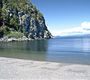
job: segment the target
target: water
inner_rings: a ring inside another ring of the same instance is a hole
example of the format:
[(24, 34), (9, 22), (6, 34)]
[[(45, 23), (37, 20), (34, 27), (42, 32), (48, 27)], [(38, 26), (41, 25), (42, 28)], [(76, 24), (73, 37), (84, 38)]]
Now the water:
[(44, 61), (51, 61), (62, 62), (75, 63), (86, 64), (90, 64), (90, 38), (59, 38), (57, 39), (41, 40), (28, 41), (24, 42), (14, 42), (4, 43), (0, 43), (0, 57), (7, 57), (12, 58), (27, 59), (33, 60)]

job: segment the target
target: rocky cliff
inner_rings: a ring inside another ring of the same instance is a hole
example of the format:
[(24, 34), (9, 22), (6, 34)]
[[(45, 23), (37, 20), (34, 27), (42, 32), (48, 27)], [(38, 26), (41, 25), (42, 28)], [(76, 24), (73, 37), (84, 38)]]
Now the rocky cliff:
[[(48, 29), (47, 28), (46, 23), (45, 25), (45, 20), (42, 13), (40, 13), (38, 9), (27, 0), (2, 0), (2, 1), (0, 0), (0, 12), (1, 10), (0, 19), (0, 37), (2, 37), (6, 35), (10, 37), (11, 34), (16, 33), (23, 33), (25, 37), (26, 36), (28, 38), (35, 39), (48, 38), (52, 38), (52, 36)], [(11, 37), (13, 37), (12, 35)]]

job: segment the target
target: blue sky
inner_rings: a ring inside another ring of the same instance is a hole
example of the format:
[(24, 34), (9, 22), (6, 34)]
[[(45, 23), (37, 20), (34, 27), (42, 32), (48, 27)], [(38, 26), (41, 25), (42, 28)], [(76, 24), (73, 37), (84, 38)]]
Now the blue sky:
[(39, 8), (39, 10), (44, 16), (46, 23), (47, 25), (48, 23), (49, 29), (50, 30), (52, 34), (56, 36), (56, 35), (65, 36), (70, 35), (89, 34), (90, 32), (89, 30), (90, 26), (90, 22), (89, 24), (90, 20), (90, 0), (29, 0), (31, 3), (35, 5), (38, 10)]

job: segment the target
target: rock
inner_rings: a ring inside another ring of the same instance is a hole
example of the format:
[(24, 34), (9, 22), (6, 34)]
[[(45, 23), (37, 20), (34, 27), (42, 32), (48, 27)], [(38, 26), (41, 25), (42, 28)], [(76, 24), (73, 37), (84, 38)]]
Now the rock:
[(17, 39), (13, 37), (9, 38), (8, 38), (7, 42), (16, 41), (17, 41)]
[(0, 39), (0, 42), (2, 42), (2, 39)]
[(23, 36), (22, 39), (24, 39), (24, 40), (28, 38), (25, 36)]
[[(13, 4), (13, 8), (11, 8), (9, 4), (11, 4), (11, 2), (9, 2), (6, 0), (5, 2), (4, 0), (3, 7), (5, 6), (6, 7), (2, 9), (5, 9), (6, 13), (5, 14), (5, 18), (9, 18), (7, 20), (9, 22), (6, 23), (8, 23), (9, 26), (10, 24), (10, 32), (12, 33), (21, 31), (23, 33), (29, 37), (27, 38), (34, 39), (40, 39), (38, 38), (42, 39), (44, 38), (47, 39), (52, 37), (52, 36), (47, 27), (45, 23), (45, 20), (43, 16), (39, 11), (39, 10), (36, 9), (36, 7), (26, 0), (25, 1), (23, 0), (19, 1), (21, 0), (16, 0), (14, 1), (12, 0)], [(27, 40), (27, 39), (24, 35), (23, 37), (18, 39), (19, 40)], [(8, 41), (16, 41), (17, 39), (10, 38), (9, 40), (8, 38)], [(11, 25), (12, 21), (15, 23), (12, 25), (12, 23)], [(20, 6), (18, 6), (18, 3), (20, 3)], [(5, 37), (5, 41), (7, 41), (7, 37), (6, 39)], [(16, 8), (15, 4), (16, 6), (17, 4), (17, 10)], [(8, 20), (11, 20), (11, 22), (9, 21)], [(17, 28), (18, 26), (18, 29), (15, 29)], [(4, 41), (2, 40), (0, 40), (0, 41)], [(24, 5), (22, 4), (25, 3)], [(14, 28), (15, 26), (16, 28)], [(13, 26), (14, 25), (14, 27)]]
[(8, 42), (8, 36), (6, 36), (2, 38), (0, 40), (2, 42)]
[(17, 41), (17, 39), (13, 37), (12, 37), (8, 39), (8, 43), (10, 41)]
[(27, 41), (29, 39), (25, 36), (22, 37), (17, 39), (19, 41)]
[(11, 42), (13, 40), (10, 38), (9, 37), (8, 42)]

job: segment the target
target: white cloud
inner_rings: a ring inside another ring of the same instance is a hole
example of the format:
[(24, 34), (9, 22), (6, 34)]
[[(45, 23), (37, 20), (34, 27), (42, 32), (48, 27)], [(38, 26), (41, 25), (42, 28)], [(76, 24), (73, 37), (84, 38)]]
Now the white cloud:
[(90, 22), (83, 22), (81, 25), (81, 26), (69, 29), (65, 30), (53, 31), (52, 32), (53, 35), (56, 36), (62, 36), (75, 35), (86, 34), (90, 34)]

